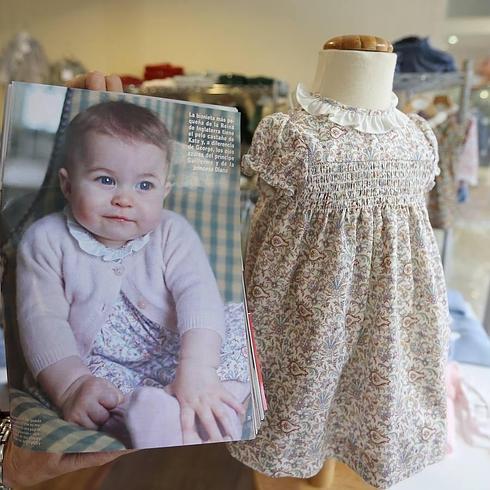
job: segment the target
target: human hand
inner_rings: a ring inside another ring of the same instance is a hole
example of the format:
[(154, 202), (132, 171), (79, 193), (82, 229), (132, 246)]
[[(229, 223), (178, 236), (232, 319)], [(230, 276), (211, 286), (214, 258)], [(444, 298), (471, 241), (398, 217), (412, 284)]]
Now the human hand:
[(31, 451), (15, 446), (10, 439), (7, 443), (6, 449), (3, 461), (3, 481), (6, 486), (11, 487), (24, 487), (31, 486), (70, 472), (87, 468), (94, 466), (101, 466), (113, 461), (117, 458), (134, 451), (129, 450), (123, 451), (91, 453), (55, 453)]
[(196, 427), (196, 418), (200, 421), (208, 437), (207, 442), (219, 442), (240, 438), (240, 434), (237, 434), (229, 415), (230, 407), (239, 414), (244, 414), (244, 408), (231, 393), (226, 390), (219, 380), (214, 367), (191, 360), (184, 360), (179, 364), (174, 382), (169, 386), (169, 392), (176, 397), (179, 402), (181, 410), (181, 416), (182, 436), (184, 444), (196, 444), (202, 442)]
[(96, 430), (108, 420), (110, 415), (110, 411), (118, 406), (123, 400), (123, 395), (115, 386), (105, 379), (94, 376), (89, 373), (78, 378), (60, 395), (58, 405), (62, 412), (63, 417), (66, 421), (75, 423), (88, 429)]
[(86, 74), (82, 74), (67, 82), (65, 86), (72, 88), (79, 88), (84, 89), (106, 91), (123, 92), (122, 82), (119, 76), (114, 74), (106, 75), (98, 71), (93, 71)]

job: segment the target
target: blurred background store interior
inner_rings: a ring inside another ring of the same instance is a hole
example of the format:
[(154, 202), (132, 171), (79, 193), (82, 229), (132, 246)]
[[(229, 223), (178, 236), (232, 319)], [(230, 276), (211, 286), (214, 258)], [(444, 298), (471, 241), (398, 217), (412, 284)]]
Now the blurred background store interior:
[[(431, 55), (429, 71), (400, 68), (394, 79), (400, 110), (419, 112), (431, 122), (442, 149), (448, 145), (448, 136), (459, 140), (441, 160), (442, 174), (434, 196), (445, 217), (432, 221), (443, 259), (448, 288), (453, 328), (451, 360), (458, 363), (463, 378), (479, 390), (486, 404), (486, 430), (490, 433), (490, 0), (380, 0), (373, 2), (354, 0), (250, 0), (241, 2), (226, 0), (195, 1), (127, 0), (0, 0), (0, 116), (4, 111), (4, 97), (10, 80), (60, 85), (77, 74), (92, 70), (122, 75), (127, 92), (236, 106), (242, 114), (242, 152), (246, 151), (259, 120), (274, 111), (288, 111), (297, 82), (310, 86), (322, 44), (331, 37), (347, 34), (374, 34), (394, 42), (413, 37), (415, 56)], [(39, 88), (54, 109), (36, 119), (17, 111), (25, 130), (14, 144), (13, 158), (5, 165), (0, 213), (10, 229), (22, 211), (16, 202), (35, 192), (44, 178), (57, 125), (53, 123), (62, 103), (49, 88)], [(488, 468), (490, 464), (490, 435), (486, 446), (477, 444), (458, 426), (455, 448), (445, 461), (394, 487), (399, 490), (440, 488), (474, 490), (488, 489)], [(183, 462), (191, 452), (190, 448), (171, 452), (172, 477), (168, 479), (169, 465), (162, 465), (159, 475), (140, 474), (148, 486), (135, 485), (140, 488), (252, 489), (249, 473), (219, 450), (212, 450), (214, 461), (228, 461), (229, 478), (213, 486), (204, 469), (209, 462), (198, 448), (194, 453), (204, 486), (194, 486)], [(142, 456), (134, 456), (115, 466), (101, 488), (110, 490), (131, 479), (131, 465), (145, 465)], [(254, 182), (242, 177), (243, 241), (256, 199)], [(369, 488), (341, 467), (331, 488)]]

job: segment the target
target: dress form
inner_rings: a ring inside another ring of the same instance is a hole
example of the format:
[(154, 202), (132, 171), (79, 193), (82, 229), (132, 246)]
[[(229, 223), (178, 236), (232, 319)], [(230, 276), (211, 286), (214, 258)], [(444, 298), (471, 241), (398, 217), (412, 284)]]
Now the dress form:
[[(348, 106), (370, 109), (386, 110), (392, 101), (392, 89), (396, 60), (396, 54), (392, 53), (393, 49), (389, 42), (379, 37), (358, 35), (336, 37), (326, 41), (319, 55), (317, 67), (311, 88), (313, 92)], [(335, 460), (329, 458), (317, 475), (306, 479), (290, 477), (273, 478), (258, 472), (254, 470), (254, 479), (257, 490), (307, 490), (322, 489), (326, 490), (332, 488), (335, 474)], [(359, 489), (363, 484), (359, 482)], [(365, 483), (367, 489), (371, 487)]]
[[(396, 63), (396, 54), (391, 52), (392, 46), (386, 41), (370, 36), (345, 36), (332, 39), (326, 42), (323, 48), (319, 53), (318, 64), (311, 89), (322, 96), (350, 106), (368, 109), (379, 109), (384, 110), (389, 107), (391, 99), (394, 74)], [(362, 46), (366, 46), (374, 49), (366, 49)]]

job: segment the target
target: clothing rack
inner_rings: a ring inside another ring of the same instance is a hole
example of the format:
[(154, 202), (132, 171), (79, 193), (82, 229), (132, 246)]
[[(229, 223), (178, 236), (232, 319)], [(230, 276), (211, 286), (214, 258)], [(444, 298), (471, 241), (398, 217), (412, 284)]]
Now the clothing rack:
[(394, 78), (393, 89), (399, 96), (400, 99), (404, 98), (408, 99), (417, 93), (433, 91), (441, 91), (459, 87), (461, 88), (458, 118), (462, 123), (468, 118), (471, 91), (473, 80), (473, 60), (469, 59), (464, 61), (462, 70), (457, 72), (441, 73), (396, 73)]
[(464, 81), (464, 72), (450, 72), (448, 73), (396, 73), (394, 78), (393, 89), (396, 92), (407, 92), (411, 95), (417, 93), (438, 90), (442, 90), (461, 85)]
[(251, 143), (252, 135), (261, 119), (271, 113), (287, 110), (287, 101), (288, 87), (286, 83), (280, 80), (275, 79), (270, 83), (250, 83), (246, 84), (236, 83), (220, 83), (197, 81), (180, 81), (174, 85), (170, 86), (167, 81), (153, 81), (138, 88), (133, 88), (130, 92), (139, 94), (209, 104), (213, 104), (236, 107), (242, 113), (241, 126), (242, 142), (247, 146)]
[(223, 105), (232, 100), (236, 100), (247, 99), (255, 102), (259, 100), (263, 97), (270, 97), (272, 113), (280, 110), (281, 97), (287, 96), (288, 88), (286, 84), (279, 80), (273, 80), (271, 84), (238, 84), (218, 83), (204, 84), (200, 83), (171, 86), (155, 84), (144, 86), (136, 90), (135, 93), (152, 96), (182, 100), (192, 100), (201, 99), (198, 101), (216, 103), (225, 102)]
[[(399, 73), (395, 74), (394, 83), (394, 91), (398, 93), (402, 107), (412, 97), (418, 93), (434, 91), (441, 91), (460, 87), (459, 108), (457, 114), (458, 123), (463, 124), (467, 121), (469, 114), (471, 90), (473, 81), (473, 60), (468, 59), (464, 61), (462, 70), (458, 72), (440, 73)], [(450, 246), (452, 239), (453, 229), (444, 229), (441, 256), (443, 267), (447, 270), (449, 258)]]
[(484, 327), (489, 335), (490, 335), (490, 284), (489, 284), (485, 310), (484, 315), (483, 323)]

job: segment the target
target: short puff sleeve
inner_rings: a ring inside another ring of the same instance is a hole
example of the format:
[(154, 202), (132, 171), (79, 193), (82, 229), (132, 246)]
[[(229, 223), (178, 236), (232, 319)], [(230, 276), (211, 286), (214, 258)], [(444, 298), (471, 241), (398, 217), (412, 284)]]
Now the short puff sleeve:
[(250, 149), (242, 158), (241, 166), (242, 172), (249, 177), (256, 173), (265, 182), (274, 188), (285, 192), (290, 196), (294, 195), (305, 181), (307, 152), (301, 138), (290, 119), (290, 115), (283, 113), (275, 113), (262, 119), (255, 131)]
[(430, 154), (430, 158), (432, 162), (431, 173), (426, 188), (427, 193), (435, 186), (435, 177), (440, 175), (438, 146), (437, 138), (428, 122), (422, 117), (417, 114), (410, 114), (409, 116), (416, 126), (422, 133), (426, 142), (428, 143)]

